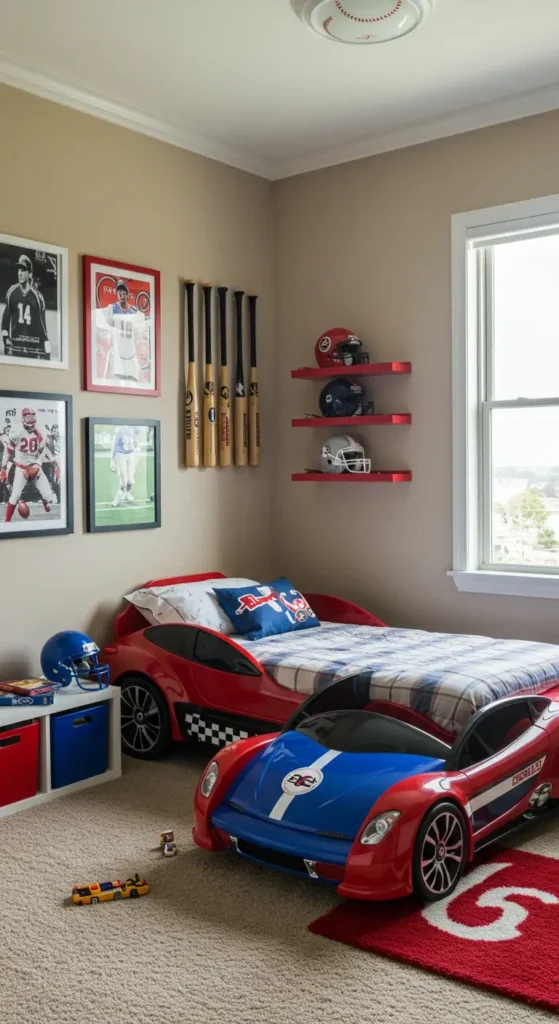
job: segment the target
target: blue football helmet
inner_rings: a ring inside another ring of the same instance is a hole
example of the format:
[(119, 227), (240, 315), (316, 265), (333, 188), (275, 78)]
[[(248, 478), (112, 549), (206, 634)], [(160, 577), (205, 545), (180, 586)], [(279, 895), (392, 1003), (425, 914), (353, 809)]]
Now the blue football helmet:
[(44, 645), (41, 652), (41, 665), (43, 674), (48, 680), (65, 687), (74, 682), (83, 690), (100, 689), (109, 686), (109, 666), (98, 662), (99, 647), (85, 634), (77, 630), (60, 631), (51, 637)]

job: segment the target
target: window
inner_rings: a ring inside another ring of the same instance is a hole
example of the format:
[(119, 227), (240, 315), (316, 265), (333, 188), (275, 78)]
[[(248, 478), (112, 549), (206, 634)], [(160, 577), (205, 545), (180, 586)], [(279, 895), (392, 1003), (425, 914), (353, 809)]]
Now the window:
[(147, 639), (169, 653), (190, 661), (194, 660), (206, 667), (241, 675), (260, 676), (258, 669), (231, 644), (210, 633), (200, 630), (195, 626), (175, 624), (150, 627), (144, 631)]
[(559, 597), (559, 196), (545, 198), (453, 217), (453, 390), (454, 442), (454, 565), (452, 574), (459, 589), (482, 592)]
[(532, 717), (528, 702), (521, 701), (482, 715), (478, 724), (472, 730), (458, 756), (458, 769), (468, 768), (477, 764), (499, 752), (523, 735), (532, 725)]
[(233, 645), (211, 633), (198, 630), (194, 650), (194, 659), (206, 667), (221, 671), (242, 675), (260, 676), (260, 673), (248, 659), (241, 655)]
[(407, 754), (446, 761), (451, 749), (449, 745), (421, 730), (385, 715), (359, 710), (340, 710), (314, 716), (299, 723), (296, 730), (326, 748), (347, 753), (384, 753)]
[(171, 654), (190, 660), (193, 656), (194, 645), (197, 633), (197, 627), (177, 624), (154, 626), (146, 629), (144, 635), (151, 642)]

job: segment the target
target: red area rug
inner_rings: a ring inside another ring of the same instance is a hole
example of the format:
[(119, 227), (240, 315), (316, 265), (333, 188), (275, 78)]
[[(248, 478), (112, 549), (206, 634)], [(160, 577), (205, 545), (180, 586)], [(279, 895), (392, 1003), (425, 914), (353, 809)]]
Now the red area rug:
[(424, 907), (411, 898), (390, 903), (346, 903), (313, 922), (308, 928), (316, 934), (406, 962), (555, 1011), (559, 1011), (559, 860), (515, 850), (501, 850), (496, 855), (476, 864), (461, 881), (454, 894), (447, 900)]

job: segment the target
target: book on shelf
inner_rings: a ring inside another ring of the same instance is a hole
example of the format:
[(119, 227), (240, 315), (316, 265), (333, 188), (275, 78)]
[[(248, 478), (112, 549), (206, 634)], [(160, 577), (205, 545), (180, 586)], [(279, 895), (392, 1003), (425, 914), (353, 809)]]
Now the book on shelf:
[(0, 707), (31, 706), (45, 706), (52, 705), (54, 701), (56, 690), (52, 690), (51, 692), (39, 694), (25, 695), (4, 691), (0, 691)]
[(32, 696), (42, 694), (47, 694), (57, 691), (60, 687), (58, 683), (53, 683), (47, 679), (34, 677), (25, 679), (0, 681), (0, 691), (16, 694), (23, 696)]

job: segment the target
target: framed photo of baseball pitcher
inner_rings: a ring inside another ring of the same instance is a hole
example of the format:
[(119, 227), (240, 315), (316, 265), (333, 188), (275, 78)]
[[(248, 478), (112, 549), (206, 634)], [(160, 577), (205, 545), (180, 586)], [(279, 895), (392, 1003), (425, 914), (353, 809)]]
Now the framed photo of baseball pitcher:
[(160, 275), (158, 271), (128, 264), (112, 262), (91, 256), (83, 256), (84, 293), (85, 390), (148, 396), (160, 396), (160, 358), (161, 354), (160, 305)]
[(10, 538), (73, 533), (72, 416), (72, 396), (64, 395), (0, 390), (0, 540)]
[(5, 364), (66, 370), (68, 366), (68, 309), (67, 250), (51, 244), (0, 234), (0, 363)]
[(86, 419), (87, 475), (87, 519), (89, 532), (105, 532), (117, 530), (146, 529), (160, 527), (161, 520), (160, 422), (155, 420), (105, 417)]

